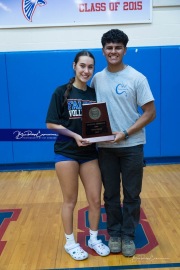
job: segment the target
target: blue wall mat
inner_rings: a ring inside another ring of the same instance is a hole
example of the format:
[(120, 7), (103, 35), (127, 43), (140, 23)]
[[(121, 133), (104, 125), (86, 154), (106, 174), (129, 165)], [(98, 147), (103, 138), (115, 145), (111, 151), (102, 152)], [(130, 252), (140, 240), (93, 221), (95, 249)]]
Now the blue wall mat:
[(57, 86), (61, 84), (66, 83), (69, 78), (73, 76), (72, 62), (74, 53), (70, 51), (51, 51), (49, 52), (31, 52), (9, 53), (7, 55), (7, 72), (10, 101), (11, 115), (11, 120), (12, 128), (24, 127), (25, 128), (44, 128), (47, 109), (50, 101), (51, 96)]
[[(2, 129), (10, 128), (10, 122), (9, 103), (8, 99), (7, 82), (6, 67), (6, 63), (5, 54), (1, 54), (0, 52), (0, 129), (4, 128)], [(0, 142), (0, 163), (12, 163), (13, 161), (12, 142)]]
[(54, 157), (54, 142), (34, 142), (30, 141), (32, 142), (14, 142), (13, 144), (14, 158), (14, 162), (17, 163), (25, 163), (32, 162), (30, 163), (37, 162), (52, 162)]
[[(29, 52), (7, 53), (7, 68), (11, 115), (11, 128), (25, 128), (29, 129), (34, 128), (46, 128), (45, 119), (51, 96), (57, 86), (67, 82), (73, 75), (72, 63), (74, 59), (75, 53), (74, 51), (45, 51), (41, 52)], [(53, 160), (53, 142), (13, 142), (14, 162), (44, 162)]]
[(180, 141), (179, 137), (180, 131), (180, 46), (173, 47), (166, 47), (162, 48), (161, 75), (162, 92), (161, 93), (161, 131), (162, 129), (161, 136), (161, 156), (180, 156)]
[(160, 112), (160, 87), (161, 89), (160, 80), (160, 70), (161, 66), (160, 59), (160, 47), (146, 47), (144, 48), (140, 47), (135, 48), (129, 48), (125, 56), (125, 60), (124, 62), (130, 65), (142, 73), (147, 77), (151, 89), (155, 99), (156, 111), (157, 115), (155, 120), (146, 127), (147, 142), (145, 145), (145, 157), (153, 157), (160, 156), (160, 117), (161, 119)]

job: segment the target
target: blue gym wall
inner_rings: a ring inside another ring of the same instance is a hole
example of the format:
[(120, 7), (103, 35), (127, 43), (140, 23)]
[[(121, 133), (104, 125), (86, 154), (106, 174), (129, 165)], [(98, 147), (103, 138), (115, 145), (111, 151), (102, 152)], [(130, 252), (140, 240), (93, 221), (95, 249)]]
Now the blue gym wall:
[[(72, 64), (74, 57), (78, 50), (64, 50), (60, 51), (48, 51), (16, 52), (0, 53), (0, 129), (34, 129), (32, 128), (42, 129), (46, 128), (45, 121), (47, 111), (51, 96), (56, 87), (67, 82), (73, 75)], [(173, 161), (180, 157), (180, 149), (179, 136), (180, 132), (179, 111), (180, 93), (179, 89), (180, 83), (180, 51), (179, 46), (165, 46), (161, 47), (147, 47), (129, 48), (124, 62), (131, 65), (145, 75), (148, 80), (155, 98), (155, 103), (157, 111), (157, 116), (155, 120), (146, 127), (147, 139), (147, 143), (145, 146), (145, 155), (146, 159), (159, 160), (168, 159)], [(0, 141), (0, 165), (4, 167), (12, 165), (21, 167), (22, 164), (48, 164), (53, 162), (53, 141), (27, 142), (20, 142), (14, 141), (4, 142)], [(107, 65), (101, 49), (90, 49), (96, 59), (95, 73)]]

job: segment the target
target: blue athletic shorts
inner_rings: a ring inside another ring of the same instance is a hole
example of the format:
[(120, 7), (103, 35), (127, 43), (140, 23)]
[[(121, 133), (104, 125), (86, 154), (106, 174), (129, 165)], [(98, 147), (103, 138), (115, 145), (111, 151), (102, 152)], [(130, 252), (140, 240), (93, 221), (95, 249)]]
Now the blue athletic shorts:
[(80, 164), (84, 164), (82, 163), (88, 162), (95, 159), (96, 158), (86, 159), (88, 160), (79, 159), (75, 159), (64, 156), (59, 154), (55, 154), (54, 161), (55, 159), (55, 163), (65, 161), (75, 161), (79, 163)]

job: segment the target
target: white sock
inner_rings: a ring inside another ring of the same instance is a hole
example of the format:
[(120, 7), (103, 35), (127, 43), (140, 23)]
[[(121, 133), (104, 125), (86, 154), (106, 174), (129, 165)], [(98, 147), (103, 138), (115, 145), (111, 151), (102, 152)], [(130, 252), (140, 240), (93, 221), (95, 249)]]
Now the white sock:
[(90, 234), (90, 238), (91, 242), (93, 242), (97, 241), (97, 239), (98, 231), (92, 231), (91, 229), (89, 230)]
[(65, 234), (66, 242), (66, 246), (69, 246), (76, 243), (75, 239), (74, 238), (74, 234), (73, 233), (69, 235)]

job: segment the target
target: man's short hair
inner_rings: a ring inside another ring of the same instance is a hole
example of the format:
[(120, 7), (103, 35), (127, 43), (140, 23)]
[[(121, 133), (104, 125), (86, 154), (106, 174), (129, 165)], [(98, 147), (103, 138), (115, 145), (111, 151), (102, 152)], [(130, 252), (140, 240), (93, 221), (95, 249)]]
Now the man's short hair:
[(127, 35), (122, 31), (118, 29), (112, 29), (108, 31), (109, 32), (104, 33), (101, 39), (101, 42), (103, 47), (108, 43), (121, 43), (126, 47), (129, 40)]

